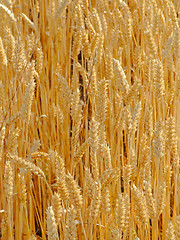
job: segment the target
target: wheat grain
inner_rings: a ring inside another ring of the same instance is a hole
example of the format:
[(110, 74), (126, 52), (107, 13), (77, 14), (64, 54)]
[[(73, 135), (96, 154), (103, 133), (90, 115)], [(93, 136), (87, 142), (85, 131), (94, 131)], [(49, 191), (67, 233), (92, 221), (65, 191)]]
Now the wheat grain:
[(72, 207), (68, 209), (67, 214), (67, 219), (65, 233), (65, 240), (72, 240), (70, 239), (74, 240), (77, 239), (77, 229), (75, 217), (76, 217), (76, 212), (73, 206), (70, 206)]
[(0, 58), (1, 68), (4, 67), (8, 66), (7, 65), (7, 58), (3, 45), (2, 38), (0, 38)]
[(9, 202), (12, 200), (13, 192), (13, 167), (10, 161), (7, 161), (5, 167), (5, 175), (4, 173), (5, 179), (5, 190), (7, 198), (8, 203)]
[(69, 196), (69, 200), (73, 206), (74, 206), (77, 211), (80, 211), (82, 206), (82, 197), (81, 193), (80, 188), (76, 182), (70, 174), (69, 172), (66, 176), (67, 188), (68, 188)]
[(57, 226), (55, 221), (54, 212), (51, 206), (49, 207), (48, 208), (46, 213), (47, 215), (47, 228), (48, 240), (57, 240), (58, 238)]

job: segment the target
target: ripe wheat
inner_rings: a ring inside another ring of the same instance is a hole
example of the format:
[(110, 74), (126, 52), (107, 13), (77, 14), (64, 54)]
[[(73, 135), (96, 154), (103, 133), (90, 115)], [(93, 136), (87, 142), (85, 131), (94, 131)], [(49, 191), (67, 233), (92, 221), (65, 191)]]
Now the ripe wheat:
[(26, 239), (105, 240), (113, 239), (134, 240), (157, 240), (180, 239), (180, 128), (180, 0), (174, 0), (52, 0), (20, 1), (1, 0), (0, 5), (0, 178), (0, 240)]

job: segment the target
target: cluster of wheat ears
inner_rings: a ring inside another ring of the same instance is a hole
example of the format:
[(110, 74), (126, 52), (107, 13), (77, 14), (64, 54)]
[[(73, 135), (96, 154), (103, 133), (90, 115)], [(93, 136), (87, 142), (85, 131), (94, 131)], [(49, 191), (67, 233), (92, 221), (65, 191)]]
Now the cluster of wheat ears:
[(151, 240), (180, 240), (180, 234), (180, 127), (180, 0), (7, 0), (0, 0), (0, 236), (1, 240), (41, 239), (56, 240), (60, 239), (71, 240), (77, 239), (90, 240), (102, 239), (107, 240)]

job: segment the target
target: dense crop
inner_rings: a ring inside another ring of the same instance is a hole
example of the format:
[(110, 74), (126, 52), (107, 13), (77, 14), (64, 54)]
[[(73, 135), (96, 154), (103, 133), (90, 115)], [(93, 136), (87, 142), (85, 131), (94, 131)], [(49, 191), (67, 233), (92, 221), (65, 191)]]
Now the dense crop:
[(0, 0), (0, 225), (1, 240), (40, 239), (57, 240), (90, 239), (115, 240), (120, 239), (139, 240), (180, 240), (180, 171), (179, 167), (180, 145), (180, 0), (33, 0)]

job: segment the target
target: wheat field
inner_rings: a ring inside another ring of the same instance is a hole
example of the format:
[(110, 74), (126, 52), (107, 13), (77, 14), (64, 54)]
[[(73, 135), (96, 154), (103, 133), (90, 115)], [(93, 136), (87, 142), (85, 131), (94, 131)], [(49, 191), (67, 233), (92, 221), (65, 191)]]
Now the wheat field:
[(180, 240), (180, 70), (180, 0), (0, 0), (0, 240), (32, 240), (36, 239), (51, 240), (127, 240)]

